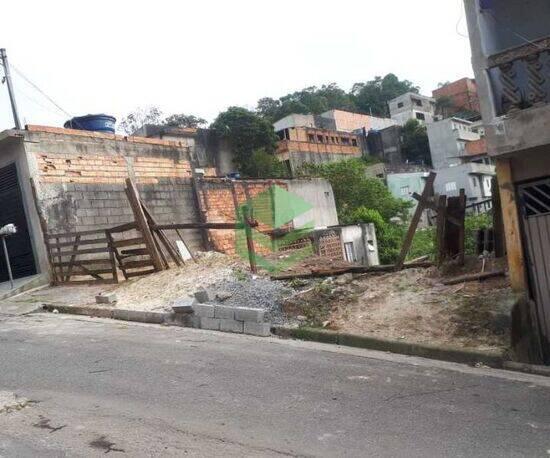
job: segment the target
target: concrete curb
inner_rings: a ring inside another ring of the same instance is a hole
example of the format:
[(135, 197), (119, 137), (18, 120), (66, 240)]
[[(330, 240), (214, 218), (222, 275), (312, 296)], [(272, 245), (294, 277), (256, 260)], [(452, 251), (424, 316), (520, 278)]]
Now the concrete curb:
[(508, 370), (527, 373), (549, 377), (550, 377), (550, 366), (535, 365), (531, 364), (523, 363), (512, 361), (504, 361), (503, 367)]
[(272, 327), (272, 333), (281, 337), (312, 341), (383, 351), (427, 358), (473, 365), (479, 363), (495, 368), (504, 368), (504, 358), (502, 354), (494, 352), (484, 352), (472, 350), (467, 350), (451, 347), (442, 347), (425, 344), (397, 341), (381, 338), (343, 333), (321, 329), (303, 327), (299, 328), (289, 328), (281, 326)]
[(82, 306), (59, 305), (46, 304), (41, 307), (46, 311), (52, 312), (56, 310), (61, 313), (113, 319), (125, 321), (131, 321), (156, 324), (174, 324), (175, 317), (175, 313), (152, 312), (131, 310), (102, 308), (104, 307)]

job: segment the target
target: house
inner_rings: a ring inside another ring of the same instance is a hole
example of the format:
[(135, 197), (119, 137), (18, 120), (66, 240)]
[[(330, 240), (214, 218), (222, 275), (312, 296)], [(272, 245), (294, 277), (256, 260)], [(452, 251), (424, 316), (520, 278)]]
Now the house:
[(496, 163), (496, 167), (505, 233), (509, 273), (512, 288), (524, 299), (517, 304), (514, 319), (514, 342), (517, 353), (526, 359), (550, 364), (550, 128), (550, 56), (550, 3), (545, 0), (501, 0), (497, 2), (485, 0), (464, 0), (472, 53), (472, 59), (489, 154)]
[(418, 121), (422, 124), (428, 124), (434, 122), (435, 112), (435, 100), (431, 97), (426, 96), (410, 92), (401, 95), (389, 101), (388, 103), (391, 119), (401, 126), (405, 125), (409, 120), (414, 119)]
[[(412, 197), (414, 193), (422, 194), (429, 172), (427, 171), (405, 171), (397, 173), (388, 173), (386, 177), (387, 186), (392, 195), (397, 198), (411, 202), (412, 206), (409, 213), (412, 215), (417, 207), (418, 201)], [(419, 223), (419, 227), (424, 227), (428, 226), (428, 216), (426, 210), (422, 215), (421, 219)]]
[(284, 163), (290, 176), (296, 174), (307, 163), (316, 164), (327, 162), (334, 162), (363, 156), (359, 135), (348, 132), (310, 127), (289, 127), (276, 132), (279, 137), (275, 157)]
[(208, 176), (225, 176), (234, 174), (238, 172), (233, 161), (234, 156), (228, 143), (225, 139), (219, 137), (212, 129), (192, 128), (184, 128), (146, 124), (136, 131), (133, 135), (139, 137), (164, 139), (165, 140), (177, 142), (188, 149), (191, 158), (197, 167), (204, 168)]
[(401, 139), (402, 135), (401, 130), (403, 129), (398, 125), (394, 125), (380, 130), (371, 130), (367, 132), (366, 142), (368, 154), (379, 159), (390, 166), (397, 166), (403, 164), (405, 161), (402, 152), (402, 143)]
[(479, 118), (480, 108), (477, 86), (475, 79), (466, 77), (453, 82), (445, 84), (432, 91), (433, 98), (437, 101), (436, 99), (447, 98), (450, 104), (444, 108), (445, 117), (456, 116), (462, 113), (463, 118), (465, 113), (470, 113), (469, 118)]

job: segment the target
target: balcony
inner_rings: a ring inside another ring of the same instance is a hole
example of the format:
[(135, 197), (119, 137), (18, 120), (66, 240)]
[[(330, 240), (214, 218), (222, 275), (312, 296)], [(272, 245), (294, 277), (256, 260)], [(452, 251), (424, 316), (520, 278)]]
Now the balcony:
[(545, 37), (521, 46), (515, 47), (493, 55), (488, 58), (488, 68), (494, 96), (495, 109), (497, 116), (512, 114), (528, 108), (546, 105), (550, 102), (550, 37)]

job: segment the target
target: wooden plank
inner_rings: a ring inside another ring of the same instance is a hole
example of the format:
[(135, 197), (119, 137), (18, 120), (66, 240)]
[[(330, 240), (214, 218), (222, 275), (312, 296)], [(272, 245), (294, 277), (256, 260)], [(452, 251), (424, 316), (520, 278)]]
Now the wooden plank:
[(56, 256), (59, 257), (59, 256), (64, 257), (75, 255), (89, 254), (98, 253), (107, 253), (109, 252), (109, 248), (110, 247), (106, 246), (105, 247), (97, 248), (89, 248), (89, 249), (65, 251), (58, 250)]
[(247, 203), (247, 205), (243, 207), (243, 218), (245, 222), (245, 232), (247, 245), (247, 249), (249, 261), (251, 272), (256, 273), (257, 271), (256, 260), (256, 256), (251, 226), (247, 223), (250, 219), (250, 210)]
[(125, 232), (133, 229), (137, 229), (138, 227), (136, 223), (137, 222), (129, 222), (131, 223), (127, 223), (107, 229), (108, 232), (112, 234), (115, 233)]
[(152, 266), (154, 267), (153, 263), (152, 265), (152, 260), (148, 259), (146, 260), (127, 261), (123, 261), (122, 265), (126, 270), (130, 269), (146, 267)]
[(480, 273), (464, 275), (456, 277), (446, 280), (442, 281), (442, 284), (447, 285), (452, 285), (460, 283), (479, 280), (483, 280), (489, 278), (500, 276), (505, 276), (505, 272), (506, 271), (502, 270)]
[(149, 269), (151, 270), (137, 271), (133, 272), (129, 272), (126, 274), (128, 278), (131, 278), (139, 276), (148, 275), (156, 272), (156, 270), (154, 269)]
[(143, 236), (145, 245), (149, 251), (152, 262), (156, 270), (165, 270), (159, 253), (156, 247), (152, 232), (141, 205), (139, 194), (135, 185), (131, 178), (126, 178), (126, 191), (138, 228)]
[(515, 192), (515, 188), (513, 180), (510, 159), (502, 159), (498, 158), (496, 162), (496, 169), (498, 181), (504, 229), (511, 287), (514, 291), (523, 292), (527, 290), (527, 286), (525, 265), (525, 261), (521, 238), (519, 215)]
[(459, 217), (461, 224), (459, 225), (458, 240), (459, 255), (458, 258), (459, 265), (464, 265), (465, 261), (465, 225), (466, 199), (465, 190), (461, 187), (459, 195), (460, 215)]
[[(74, 276), (91, 275), (93, 274), (98, 276), (101, 274), (108, 274), (112, 273), (112, 271), (111, 267), (108, 267), (96, 269), (88, 269), (87, 267), (83, 266), (79, 266), (75, 265), (72, 270), (71, 275)], [(70, 278), (64, 281), (65, 282), (66, 282), (70, 280)]]
[(506, 255), (502, 210), (500, 199), (500, 194), (498, 190), (498, 181), (497, 177), (492, 177), (492, 204), (493, 230), (494, 250), (495, 256), (497, 259)]
[[(176, 264), (176, 265), (180, 266), (184, 265), (184, 261), (181, 257), (176, 249), (172, 245), (170, 241), (166, 235), (162, 230), (155, 230), (154, 232), (157, 236), (160, 241), (164, 246), (170, 256)], [(142, 208), (148, 220), (149, 224), (157, 224), (152, 214), (147, 207), (143, 201), (141, 201)], [(162, 255), (162, 251), (159, 247), (159, 250)], [(166, 262), (167, 268), (168, 266), (167, 260)]]
[[(150, 226), (154, 230), (174, 230), (181, 229), (179, 230), (192, 229), (218, 229), (222, 230), (237, 229), (243, 229), (244, 225), (236, 223), (175, 223), (173, 224), (160, 224)], [(252, 222), (251, 227), (255, 227), (258, 226), (258, 223)]]
[(179, 229), (175, 229), (176, 232), (180, 240), (184, 245), (192, 259), (196, 264), (197, 262), (197, 261), (194, 255), (185, 241)]
[(433, 194), (433, 185), (435, 180), (436, 174), (435, 172), (430, 172), (419, 202), (416, 208), (406, 236), (399, 256), (395, 266), (396, 270), (401, 270), (411, 246), (417, 227), (423, 212), (426, 207), (425, 206), (429, 196)]
[[(76, 237), (80, 240), (79, 245), (88, 245), (103, 244), (107, 244), (109, 239), (105, 238), (90, 240), (81, 240), (81, 236), (77, 235)], [(72, 242), (61, 242), (58, 244), (56, 243), (50, 245), (55, 248), (62, 247), (72, 246), (74, 245), (74, 241), (70, 241)]]
[[(70, 259), (68, 268), (67, 273), (65, 277), (65, 281), (68, 281), (70, 278), (76, 256), (76, 254), (73, 254)], [(75, 240), (72, 246), (73, 246), (73, 251), (77, 252), (76, 251), (78, 248), (81, 236), (80, 235), (76, 236)]]
[(116, 283), (114, 279), (98, 279), (94, 280), (71, 280), (67, 282), (64, 283), (64, 285), (90, 285), (107, 284), (111, 284)]
[[(104, 264), (108, 264), (110, 263), (110, 259), (91, 259), (89, 260), (80, 260), (82, 261), (76, 260), (74, 264), (76, 266), (77, 266), (81, 264), (94, 265)], [(65, 267), (69, 265), (71, 263), (67, 262), (62, 262), (60, 263), (56, 262), (54, 263), (56, 267)]]
[(51, 233), (47, 235), (50, 239), (57, 238), (64, 238), (73, 237), (73, 238), (79, 235), (82, 236), (92, 235), (97, 234), (102, 234), (104, 233), (104, 229), (96, 229), (98, 230), (81, 231), (75, 232), (71, 232), (55, 234)]
[(116, 257), (115, 255), (116, 249), (113, 245), (114, 241), (112, 236), (113, 235), (106, 231), (105, 234), (108, 240), (108, 244), (109, 248), (110, 256), (109, 256), (111, 264), (111, 269), (112, 275), (114, 280), (118, 283), (118, 274)]
[(445, 258), (446, 248), (445, 243), (445, 239), (446, 207), (447, 197), (444, 195), (440, 195), (438, 199), (437, 212), (438, 212), (436, 222), (436, 251), (437, 249), (436, 258), (437, 264), (439, 267)]
[(137, 237), (139, 238), (134, 238), (123, 240), (113, 241), (113, 246), (117, 248), (129, 246), (139, 245), (143, 245), (145, 240), (141, 237)]
[(135, 249), (129, 249), (121, 250), (120, 252), (121, 258), (129, 257), (134, 256), (148, 256), (149, 254), (148, 250), (145, 248), (137, 248)]
[[(191, 180), (193, 193), (193, 197), (195, 202), (195, 206), (198, 211), (200, 222), (204, 224), (207, 222), (207, 211), (203, 208), (203, 204), (201, 198), (201, 190), (206, 201), (206, 192), (202, 188), (202, 184), (198, 178), (196, 178), (195, 173), (193, 168), (192, 170), (193, 176)], [(201, 236), (203, 244), (203, 248), (207, 251), (213, 250), (212, 243), (209, 237), (208, 231), (206, 227), (202, 226), (198, 229), (201, 229)]]

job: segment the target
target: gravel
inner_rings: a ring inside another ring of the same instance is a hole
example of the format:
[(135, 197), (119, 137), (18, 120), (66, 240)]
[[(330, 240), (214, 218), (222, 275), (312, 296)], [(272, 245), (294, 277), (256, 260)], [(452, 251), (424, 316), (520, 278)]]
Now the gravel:
[(259, 278), (249, 277), (246, 279), (238, 280), (228, 279), (217, 282), (208, 287), (212, 294), (221, 297), (228, 297), (224, 300), (214, 299), (214, 302), (220, 303), (226, 305), (256, 308), (260, 308), (266, 310), (266, 319), (275, 324), (283, 324), (287, 322), (287, 319), (282, 311), (282, 303), (284, 298), (290, 295), (295, 291), (291, 288), (287, 287), (281, 282), (273, 281), (266, 278)]

